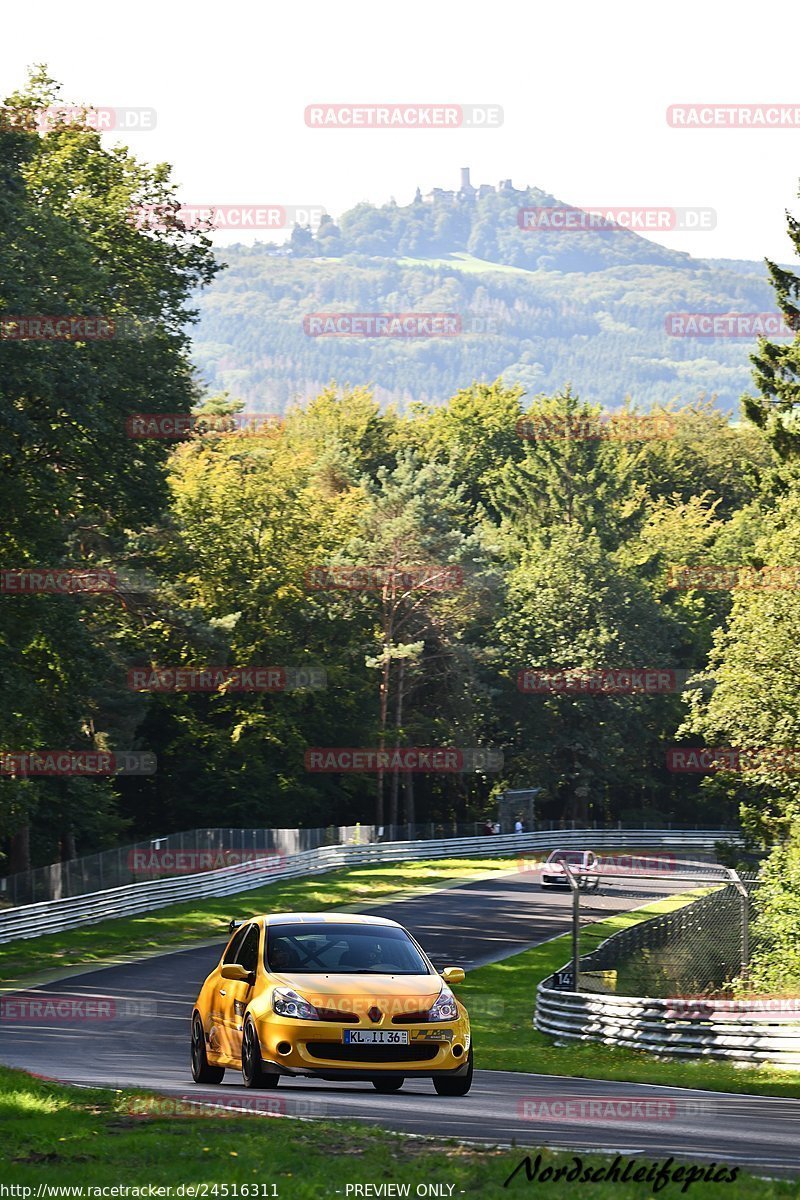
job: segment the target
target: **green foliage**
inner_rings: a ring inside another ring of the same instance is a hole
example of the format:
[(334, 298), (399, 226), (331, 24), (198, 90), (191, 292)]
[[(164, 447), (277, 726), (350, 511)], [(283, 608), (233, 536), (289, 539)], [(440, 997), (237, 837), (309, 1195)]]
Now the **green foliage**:
[[(681, 632), (645, 586), (604, 552), (597, 535), (573, 525), (550, 528), (550, 543), (525, 552), (518, 566), (509, 572), (506, 613), (497, 625), (499, 668), (512, 688), (523, 669), (538, 668), (547, 671), (593, 671), (625, 665), (675, 662), (680, 648)], [(680, 715), (677, 696), (592, 695), (558, 692), (551, 694), (518, 694), (504, 700), (504, 727), (513, 732), (514, 766), (520, 786), (527, 777), (546, 789), (539, 803), (540, 811), (558, 813), (583, 825), (588, 819), (606, 823), (628, 806), (634, 807), (638, 791), (647, 787), (648, 805), (658, 809), (659, 774), (654, 769), (659, 746)]]
[[(169, 448), (159, 441), (136, 442), (126, 435), (126, 417), (137, 411), (188, 412), (196, 393), (186, 349), (190, 296), (216, 272), (205, 239), (176, 230), (160, 236), (138, 231), (130, 217), (136, 205), (168, 203), (174, 197), (166, 166), (141, 166), (124, 148), (104, 149), (98, 133), (79, 121), (64, 120), (42, 135), (35, 131), (35, 113), (59, 102), (57, 88), (42, 69), (35, 71), (26, 90), (7, 99), (0, 138), (0, 319), (29, 316), (100, 316), (114, 325), (114, 336), (106, 340), (54, 341), (0, 339), (0, 547), (4, 568), (125, 566), (127, 529), (157, 518), (168, 496), (162, 468)], [(4, 596), (0, 613), (0, 745), (9, 750), (135, 747), (124, 739), (127, 703), (115, 674), (117, 641), (136, 621), (120, 597)], [(31, 780), (26, 783), (0, 780), (0, 832), (21, 835), (38, 811), (33, 840), (35, 856), (50, 859), (62, 849), (69, 854), (76, 829), (89, 847), (113, 840), (122, 828), (111, 785), (93, 780)], [(108, 704), (108, 681), (116, 695)]]
[[(758, 353), (751, 356), (754, 369), (753, 376), (759, 392), (759, 396), (746, 395), (743, 399), (744, 410), (748, 418), (765, 433), (770, 443), (784, 460), (796, 460), (800, 451), (800, 426), (797, 421), (800, 410), (800, 277), (792, 270), (767, 260), (767, 265), (778, 308), (789, 328), (798, 332), (793, 341), (776, 344), (760, 338)], [(787, 212), (787, 232), (796, 252), (800, 253), (800, 222)]]
[[(709, 786), (726, 789), (729, 795), (741, 803), (745, 821), (762, 839), (780, 838), (800, 809), (800, 777), (791, 755), (782, 753), (800, 745), (800, 687), (797, 670), (797, 626), (800, 615), (800, 597), (796, 587), (741, 587), (735, 590), (728, 622), (715, 631), (706, 677), (714, 688), (692, 692), (690, 712), (685, 727), (688, 733), (701, 733), (709, 745), (744, 747), (758, 752), (741, 775), (723, 774)], [(769, 514), (769, 524), (744, 561), (759, 567), (800, 568), (800, 524), (794, 495), (780, 501)]]
[(763, 867), (757, 894), (758, 911), (751, 927), (755, 945), (747, 978), (741, 984), (749, 990), (797, 996), (800, 992), (800, 820), (794, 820), (784, 841), (774, 846)]
[[(381, 405), (439, 404), (474, 381), (504, 380), (509, 388), (519, 385), (530, 395), (555, 393), (571, 380), (583, 396), (617, 411), (630, 395), (644, 408), (706, 396), (732, 414), (751, 379), (746, 339), (669, 337), (664, 320), (671, 312), (767, 312), (775, 305), (762, 263), (731, 264), (690, 258), (622, 230), (599, 233), (522, 232), (517, 225), (517, 208), (541, 198), (521, 192), (515, 197), (488, 197), (464, 208), (443, 202), (378, 210), (359, 205), (351, 222), (342, 218), (342, 236), (332, 243), (329, 224), (299, 250), (262, 244), (228, 247), (220, 257), (229, 268), (198, 303), (200, 318), (194, 341), (194, 357), (209, 389), (232, 391), (247, 400), (247, 407), (284, 412), (298, 400), (311, 401), (330, 380), (370, 382)], [(461, 318), (458, 336), (405, 338), (309, 336), (303, 322), (307, 313), (376, 312), (452, 312)], [(479, 247), (471, 242), (472, 228), (484, 230)]]

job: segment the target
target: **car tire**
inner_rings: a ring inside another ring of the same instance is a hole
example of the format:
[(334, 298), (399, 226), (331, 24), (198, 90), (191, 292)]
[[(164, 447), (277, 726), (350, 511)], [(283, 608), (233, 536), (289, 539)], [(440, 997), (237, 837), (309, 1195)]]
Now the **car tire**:
[(434, 1089), (438, 1095), (452, 1097), (465, 1096), (471, 1088), (473, 1077), (473, 1049), (470, 1045), (467, 1072), (463, 1075), (433, 1077)]
[(221, 1082), (225, 1073), (225, 1068), (210, 1065), (207, 1058), (205, 1035), (203, 1024), (199, 1014), (195, 1014), (192, 1023), (191, 1050), (191, 1068), (194, 1082), (204, 1084), (217, 1084)]
[(373, 1078), (372, 1082), (373, 1086), (379, 1093), (386, 1094), (393, 1093), (399, 1091), (405, 1082), (405, 1077), (386, 1076), (388, 1077)]
[(254, 1089), (273, 1089), (278, 1087), (281, 1076), (277, 1073), (266, 1072), (263, 1068), (259, 1041), (254, 1022), (248, 1017), (245, 1021), (243, 1033), (241, 1063), (243, 1080), (246, 1087)]

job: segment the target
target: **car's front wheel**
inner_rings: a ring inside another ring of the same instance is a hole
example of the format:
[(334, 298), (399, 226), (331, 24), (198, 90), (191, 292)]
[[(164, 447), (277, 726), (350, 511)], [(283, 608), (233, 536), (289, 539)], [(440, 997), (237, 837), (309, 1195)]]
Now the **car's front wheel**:
[(280, 1080), (280, 1074), (268, 1072), (263, 1069), (260, 1047), (256, 1029), (252, 1019), (248, 1017), (245, 1022), (243, 1033), (242, 1054), (241, 1060), (243, 1081), (246, 1087), (257, 1089), (272, 1089), (278, 1087)]
[(466, 1095), (471, 1088), (473, 1077), (473, 1050), (471, 1045), (468, 1056), (467, 1071), (462, 1075), (434, 1077), (433, 1081), (435, 1090), (439, 1095), (453, 1097)]
[(405, 1081), (404, 1077), (388, 1076), (390, 1077), (383, 1077), (373, 1078), (372, 1083), (374, 1088), (380, 1093), (388, 1094), (399, 1091), (402, 1087)]
[(195, 1014), (192, 1024), (191, 1051), (191, 1066), (193, 1079), (196, 1083), (211, 1084), (217, 1084), (221, 1082), (225, 1073), (225, 1068), (210, 1065), (207, 1058), (204, 1029), (199, 1014)]

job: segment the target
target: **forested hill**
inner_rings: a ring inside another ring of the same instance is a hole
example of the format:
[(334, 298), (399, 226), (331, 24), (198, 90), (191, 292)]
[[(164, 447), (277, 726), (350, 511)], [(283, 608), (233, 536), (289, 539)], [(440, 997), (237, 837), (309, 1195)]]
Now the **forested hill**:
[[(664, 318), (673, 312), (771, 312), (776, 304), (762, 263), (705, 260), (665, 248), (627, 229), (569, 230), (519, 228), (519, 209), (563, 204), (538, 188), (506, 188), (474, 196), (444, 192), (403, 206), (359, 204), (336, 221), (326, 217), (317, 231), (295, 228), (290, 245), (233, 246), (218, 254), (228, 267), (199, 301), (200, 322), (194, 331), (194, 358), (208, 387), (245, 399), (248, 407), (281, 412), (293, 399), (308, 399), (329, 381), (371, 383), (382, 402), (442, 401), (471, 379), (503, 378), (522, 383), (530, 394), (555, 391), (568, 382), (589, 399), (614, 409), (629, 394), (641, 405), (715, 395), (720, 406), (735, 412), (741, 393), (750, 387), (749, 355), (754, 339), (669, 337)], [(314, 337), (303, 320), (310, 313), (346, 312), (446, 312), (459, 314), (462, 333), (453, 337)]]

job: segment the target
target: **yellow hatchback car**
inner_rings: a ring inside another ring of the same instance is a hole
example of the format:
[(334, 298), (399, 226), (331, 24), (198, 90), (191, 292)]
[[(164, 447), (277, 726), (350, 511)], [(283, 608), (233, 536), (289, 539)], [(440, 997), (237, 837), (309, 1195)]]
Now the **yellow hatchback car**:
[(473, 1055), (468, 1014), (449, 987), (464, 980), (464, 971), (452, 966), (439, 973), (414, 938), (399, 924), (382, 918), (359, 915), (299, 914), (261, 915), (235, 928), (219, 963), (203, 984), (192, 1015), (191, 1054), (192, 1074), (196, 1083), (220, 1083), (226, 1068), (241, 1068), (245, 1085), (251, 1088), (275, 1088), (283, 1076), (310, 1076), (327, 1080), (369, 1080), (380, 1093), (396, 1092), (407, 1078), (430, 1078), (440, 1096), (464, 1096), (470, 1089), (473, 1073)]

